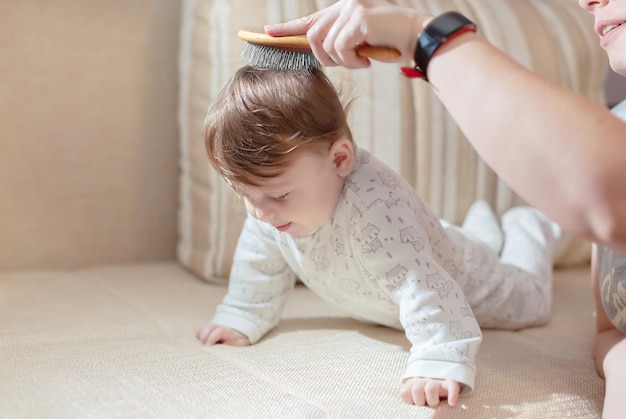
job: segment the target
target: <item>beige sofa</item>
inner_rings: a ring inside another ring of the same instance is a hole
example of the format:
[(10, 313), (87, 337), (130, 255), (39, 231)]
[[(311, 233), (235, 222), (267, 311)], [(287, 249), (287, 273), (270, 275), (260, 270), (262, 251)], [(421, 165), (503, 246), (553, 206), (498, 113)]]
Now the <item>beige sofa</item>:
[[(204, 110), (219, 87), (241, 63), (237, 55), (243, 44), (234, 37), (238, 28), (259, 29), (264, 23), (304, 15), (329, 2), (297, 0), (136, 0), (116, 1), (74, 0), (2, 2), (0, 6), (0, 359), (0, 418), (108, 418), (112, 417), (321, 418), (503, 418), (600, 417), (604, 386), (592, 363), (593, 307), (588, 278), (588, 243), (571, 240), (560, 260), (554, 283), (554, 307), (550, 325), (517, 332), (486, 330), (478, 361), (477, 388), (454, 409), (409, 406), (400, 401), (397, 388), (409, 346), (401, 332), (357, 322), (325, 304), (301, 285), (292, 291), (279, 326), (252, 348), (202, 347), (193, 336), (197, 324), (208, 319), (225, 292), (230, 258), (244, 212), (207, 164), (199, 131)], [(447, 221), (458, 222), (475, 198), (489, 199), (499, 213), (522, 201), (479, 160), (425, 83), (399, 77), (396, 65), (375, 65), (371, 70), (352, 71), (328, 70), (345, 93), (357, 98), (350, 119), (357, 141), (400, 171)], [(455, 8), (476, 19), (482, 33), (525, 65), (600, 102), (605, 65), (588, 17), (570, 0), (415, 0), (397, 2), (438, 12)]]

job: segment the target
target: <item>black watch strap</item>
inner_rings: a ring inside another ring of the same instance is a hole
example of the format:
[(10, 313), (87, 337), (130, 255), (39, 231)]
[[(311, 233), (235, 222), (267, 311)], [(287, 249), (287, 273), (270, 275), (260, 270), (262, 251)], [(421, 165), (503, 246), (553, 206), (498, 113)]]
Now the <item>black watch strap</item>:
[(427, 80), (427, 71), (430, 60), (439, 47), (452, 38), (466, 32), (476, 32), (477, 27), (473, 22), (460, 13), (454, 11), (450, 11), (435, 17), (423, 30), (418, 36), (417, 45), (414, 54), (415, 69), (402, 69), (405, 75), (412, 77), (420, 77)]

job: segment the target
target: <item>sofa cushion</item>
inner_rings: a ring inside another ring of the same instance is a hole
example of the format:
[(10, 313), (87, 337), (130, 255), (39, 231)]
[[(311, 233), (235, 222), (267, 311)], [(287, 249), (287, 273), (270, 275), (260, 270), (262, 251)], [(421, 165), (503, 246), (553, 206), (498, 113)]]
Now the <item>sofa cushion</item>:
[[(261, 2), (253, 0), (230, 1), (190, 0), (184, 2), (180, 63), (181, 69), (180, 83), (181, 163), (178, 258), (181, 263), (206, 280), (222, 282), (228, 277), (233, 252), (245, 214), (243, 206), (211, 168), (206, 158), (201, 128), (206, 110), (221, 87), (243, 62), (238, 56), (243, 45), (236, 35), (238, 29), (259, 30), (265, 24), (305, 15), (330, 2), (291, 1)], [(441, 217), (459, 224), (470, 204), (479, 198), (488, 200), (499, 214), (523, 201), (493, 173), (477, 155), (426, 83), (407, 79), (399, 75), (397, 65), (375, 63), (369, 70), (328, 69), (328, 73), (347, 98), (355, 98), (349, 120), (356, 141), (404, 176)], [(593, 32), (591, 16), (572, 2), (557, 0), (397, 0), (398, 4), (423, 9), (435, 14), (455, 9), (475, 20), (481, 33), (524, 65), (555, 81), (600, 103), (604, 100), (605, 57)], [(590, 244), (572, 238), (558, 262), (562, 267), (587, 262), (590, 254)]]
[(477, 361), (476, 391), (460, 399), (459, 407), (434, 409), (403, 404), (397, 392), (408, 355), (408, 342), (402, 331), (357, 322), (321, 300), (304, 286), (298, 286), (289, 294), (280, 324), (256, 345), (248, 347), (202, 346), (193, 333), (199, 322), (209, 320), (227, 288), (201, 281), (173, 262), (111, 266), (69, 271), (0, 272), (0, 413), (6, 418), (128, 418), (429, 418), (435, 417), (458, 418), (557, 418), (561, 417), (600, 418), (604, 382), (597, 376), (591, 354), (593, 331), (593, 298), (589, 284), (589, 268), (560, 270), (555, 276), (553, 313), (548, 326), (517, 331), (486, 330)]

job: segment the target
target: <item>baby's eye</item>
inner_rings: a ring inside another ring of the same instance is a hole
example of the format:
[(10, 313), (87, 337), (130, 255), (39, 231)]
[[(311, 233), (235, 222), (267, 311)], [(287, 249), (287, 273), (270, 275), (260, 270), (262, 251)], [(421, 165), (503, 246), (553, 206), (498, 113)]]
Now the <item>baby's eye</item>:
[(289, 194), (290, 193), (286, 193), (278, 197), (274, 198), (274, 200), (278, 201), (282, 201), (286, 200)]

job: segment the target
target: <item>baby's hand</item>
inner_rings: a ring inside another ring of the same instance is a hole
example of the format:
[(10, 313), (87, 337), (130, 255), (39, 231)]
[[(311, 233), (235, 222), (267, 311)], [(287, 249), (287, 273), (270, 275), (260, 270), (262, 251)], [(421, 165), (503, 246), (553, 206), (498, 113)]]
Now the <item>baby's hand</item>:
[(202, 324), (197, 328), (196, 337), (205, 345), (223, 344), (235, 346), (245, 346), (250, 345), (249, 338), (241, 333), (227, 327), (216, 325), (211, 323), (209, 324)]
[(447, 398), (449, 406), (456, 406), (460, 391), (460, 384), (454, 380), (450, 379), (445, 380), (439, 379), (416, 377), (408, 379), (401, 387), (400, 393), (402, 400), (408, 403), (422, 406), (427, 405), (431, 407), (435, 407), (439, 405), (441, 398)]

